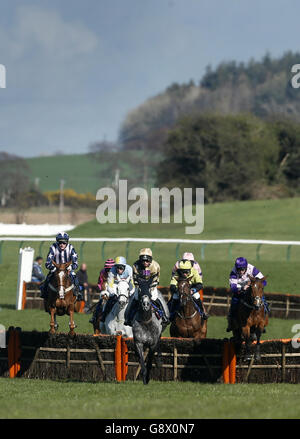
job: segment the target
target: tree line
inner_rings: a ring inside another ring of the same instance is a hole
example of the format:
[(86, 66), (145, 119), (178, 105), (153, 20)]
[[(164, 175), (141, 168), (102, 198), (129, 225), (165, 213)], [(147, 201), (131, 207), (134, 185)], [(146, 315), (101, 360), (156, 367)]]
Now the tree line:
[(203, 114), (182, 118), (170, 132), (164, 145), (164, 158), (158, 169), (157, 176), (157, 182), (160, 186), (175, 187), (204, 187), (206, 202), (215, 202), (227, 200), (238, 200), (274, 198), (300, 195), (300, 128), (299, 124), (288, 119), (274, 118), (263, 120), (251, 114), (229, 115)]

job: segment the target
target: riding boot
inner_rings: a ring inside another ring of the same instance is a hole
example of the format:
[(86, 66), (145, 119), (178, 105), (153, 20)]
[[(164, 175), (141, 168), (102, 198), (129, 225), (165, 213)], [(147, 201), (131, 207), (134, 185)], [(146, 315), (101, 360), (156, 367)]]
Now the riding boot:
[(132, 321), (136, 312), (138, 303), (138, 300), (137, 300), (133, 297), (131, 301), (129, 303), (126, 313), (124, 325), (127, 326), (132, 326)]
[(178, 309), (179, 301), (179, 299), (176, 299), (172, 298), (167, 304), (169, 309), (170, 315), (169, 320), (172, 321), (174, 320), (176, 310)]
[(155, 301), (153, 301), (153, 304), (157, 307), (159, 311), (158, 310), (159, 317), (163, 318), (162, 319), (162, 322), (167, 324), (171, 322), (170, 321), (168, 317), (167, 317), (165, 313), (164, 308), (160, 300), (158, 299)]
[(236, 313), (237, 308), (238, 304), (238, 300), (236, 298), (232, 298), (232, 300), (229, 312), (227, 318), (228, 322), (228, 326), (227, 327), (226, 332), (229, 332), (233, 330), (233, 319)]
[(202, 301), (199, 297), (199, 299), (194, 299), (195, 303), (196, 303), (200, 310), (200, 313), (203, 319), (206, 320), (210, 317), (209, 316), (204, 310)]
[(70, 277), (74, 284), (74, 288), (73, 293), (76, 297), (77, 301), (82, 301), (83, 299), (83, 295), (81, 291), (81, 287), (79, 283), (78, 279), (76, 275), (71, 273), (70, 276)]
[(48, 287), (51, 277), (52, 273), (50, 272), (49, 272), (44, 282), (39, 287), (41, 292), (40, 297), (44, 299), (47, 299), (48, 294), (47, 289), (48, 291)]
[(102, 306), (102, 299), (100, 299), (100, 300), (96, 306), (95, 311), (94, 309), (93, 315), (89, 321), (92, 324), (94, 324), (96, 321)]
[(110, 296), (108, 300), (105, 307), (102, 315), (100, 320), (104, 323), (107, 316), (112, 309), (116, 301), (116, 297), (114, 296)]
[(266, 300), (265, 296), (263, 294), (262, 299), (264, 305), (264, 309), (266, 314), (270, 314), (270, 309), (269, 305)]

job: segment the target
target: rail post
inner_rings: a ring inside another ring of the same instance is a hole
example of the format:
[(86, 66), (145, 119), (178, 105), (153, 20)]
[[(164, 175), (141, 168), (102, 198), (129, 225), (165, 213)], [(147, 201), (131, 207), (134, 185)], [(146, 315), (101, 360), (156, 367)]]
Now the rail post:
[(260, 258), (259, 252), (262, 245), (263, 244), (258, 244), (256, 250), (256, 258), (259, 262)]
[(0, 264), (2, 264), (3, 260), (2, 249), (4, 242), (5, 241), (0, 241)]
[(230, 383), (229, 364), (229, 343), (227, 339), (224, 340), (223, 348), (222, 367), (223, 384), (228, 384)]
[(102, 253), (102, 259), (105, 260), (105, 249), (106, 241), (103, 241), (102, 246), (101, 255)]
[(122, 381), (122, 337), (121, 335), (117, 335), (116, 338), (115, 357), (115, 374), (117, 382)]

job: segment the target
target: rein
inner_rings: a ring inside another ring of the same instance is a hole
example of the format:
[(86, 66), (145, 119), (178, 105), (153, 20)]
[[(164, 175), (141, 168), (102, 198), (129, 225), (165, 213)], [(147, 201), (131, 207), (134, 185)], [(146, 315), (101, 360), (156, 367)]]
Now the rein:
[(194, 317), (197, 313), (197, 310), (195, 310), (193, 314), (190, 316), (183, 317), (178, 310), (177, 312), (176, 310), (176, 314), (182, 319), (190, 319)]
[[(60, 292), (50, 283), (49, 282), (49, 286), (51, 290), (57, 293)], [(70, 291), (70, 290), (74, 288), (74, 284), (72, 284), (72, 285), (65, 289), (64, 292), (66, 293)]]
[[(263, 305), (263, 304), (262, 300), (261, 303), (258, 308), (259, 309), (256, 309), (256, 306), (252, 304), (250, 304), (245, 300), (241, 298), (240, 302), (246, 307), (253, 310), (259, 310)], [(251, 298), (253, 303), (253, 299), (257, 298), (262, 299), (260, 298), (262, 297), (258, 296), (253, 297), (251, 293), (250, 295), (250, 290), (248, 293), (246, 290), (245, 295), (245, 296), (249, 295)]]

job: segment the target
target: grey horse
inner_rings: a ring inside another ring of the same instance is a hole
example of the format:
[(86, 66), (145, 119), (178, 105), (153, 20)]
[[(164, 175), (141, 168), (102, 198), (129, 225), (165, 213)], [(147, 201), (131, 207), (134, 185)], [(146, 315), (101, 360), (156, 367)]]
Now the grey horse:
[[(138, 294), (139, 300), (137, 312), (133, 320), (132, 326), (134, 345), (138, 355), (144, 384), (148, 384), (150, 377), (150, 373), (152, 366), (152, 362), (155, 352), (160, 353), (159, 348), (159, 343), (162, 332), (164, 328), (162, 323), (162, 319), (157, 317), (152, 308), (151, 299), (150, 286), (153, 280), (152, 277), (148, 280), (138, 279)], [(149, 349), (147, 361), (145, 364), (144, 355), (145, 348)]]

